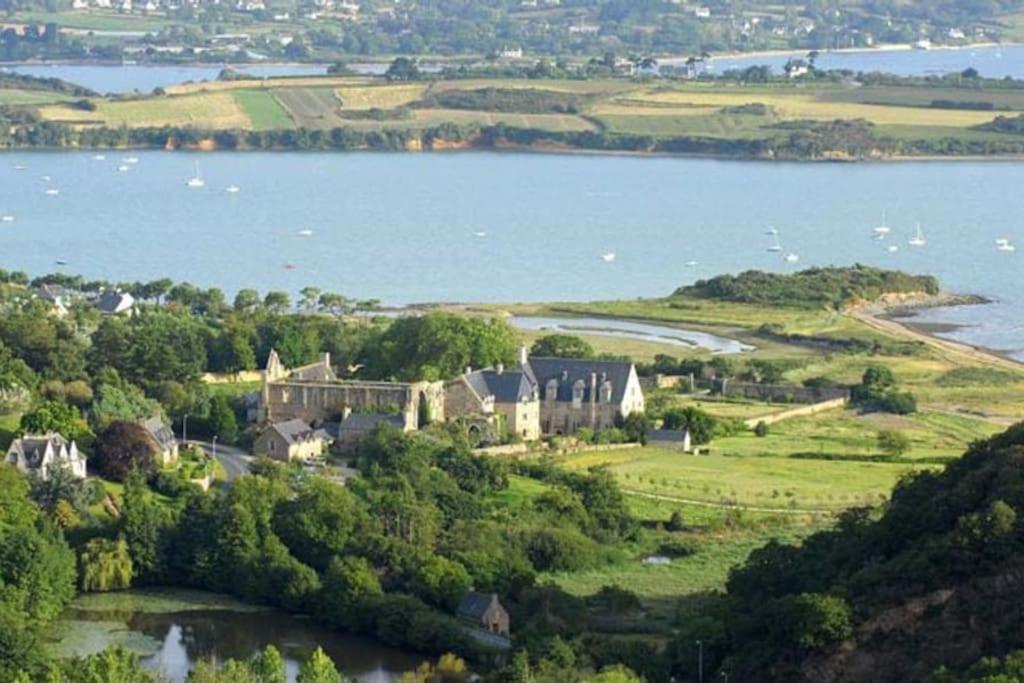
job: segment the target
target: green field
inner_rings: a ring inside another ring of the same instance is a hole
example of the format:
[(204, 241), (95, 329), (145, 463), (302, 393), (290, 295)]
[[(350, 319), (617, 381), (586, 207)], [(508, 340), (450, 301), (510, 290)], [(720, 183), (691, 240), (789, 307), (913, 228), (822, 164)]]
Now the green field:
[(46, 104), (74, 99), (73, 96), (63, 93), (40, 90), (4, 89), (0, 89), (0, 105), (35, 105)]
[(268, 130), (289, 128), (293, 123), (287, 112), (271, 92), (264, 90), (237, 90), (232, 92), (233, 97), (248, 117), (254, 130)]

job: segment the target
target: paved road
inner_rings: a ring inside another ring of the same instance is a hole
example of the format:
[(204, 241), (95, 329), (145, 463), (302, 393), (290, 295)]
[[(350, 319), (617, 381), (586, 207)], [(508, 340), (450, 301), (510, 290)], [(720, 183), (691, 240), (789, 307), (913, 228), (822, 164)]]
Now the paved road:
[[(231, 481), (249, 472), (250, 464), (253, 458), (244, 450), (224, 444), (218, 443), (216, 449), (216, 459), (223, 467), (226, 473), (227, 480)], [(203, 448), (208, 454), (212, 454), (213, 450), (212, 443), (208, 442), (190, 440), (190, 442)]]

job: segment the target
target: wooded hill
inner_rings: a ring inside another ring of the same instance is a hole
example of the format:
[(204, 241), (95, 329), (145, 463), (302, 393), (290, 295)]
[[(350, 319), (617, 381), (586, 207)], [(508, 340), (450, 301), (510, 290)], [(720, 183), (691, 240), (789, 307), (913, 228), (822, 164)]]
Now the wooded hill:
[(867, 511), (853, 509), (844, 514), (834, 530), (813, 535), (800, 548), (771, 544), (753, 554), (743, 567), (733, 572), (729, 582), (728, 655), (720, 664), (734, 681), (900, 681), (1021, 680), (1015, 677), (982, 678), (1008, 665), (996, 660), (1024, 647), (1024, 613), (1020, 596), (1024, 578), (1024, 531), (1020, 519), (1024, 504), (1024, 427), (1023, 423), (994, 438), (973, 445), (963, 457), (939, 472), (919, 472), (897, 486), (882, 517), (873, 520)]

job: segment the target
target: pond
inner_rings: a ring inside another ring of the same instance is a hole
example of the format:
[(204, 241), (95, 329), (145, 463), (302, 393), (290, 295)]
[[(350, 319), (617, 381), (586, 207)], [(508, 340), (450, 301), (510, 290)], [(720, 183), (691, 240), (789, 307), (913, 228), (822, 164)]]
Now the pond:
[(512, 325), (522, 330), (571, 333), (614, 337), (653, 342), (692, 349), (696, 348), (708, 350), (715, 354), (734, 354), (752, 351), (754, 347), (735, 340), (707, 333), (664, 326), (613, 319), (580, 317), (576, 318), (531, 317), (517, 316), (510, 320)]
[(371, 639), (331, 631), (306, 618), (244, 604), (227, 597), (194, 591), (160, 589), (80, 596), (57, 624), (52, 649), (57, 656), (80, 656), (97, 652), (110, 645), (119, 644), (138, 653), (146, 667), (159, 672), (174, 683), (185, 681), (189, 671), (196, 662), (205, 659), (243, 659), (272, 644), (284, 655), (290, 681), (295, 679), (300, 665), (318, 645), (322, 647), (342, 673), (364, 683), (384, 683), (396, 680), (404, 672), (412, 670), (427, 657), (389, 647)]

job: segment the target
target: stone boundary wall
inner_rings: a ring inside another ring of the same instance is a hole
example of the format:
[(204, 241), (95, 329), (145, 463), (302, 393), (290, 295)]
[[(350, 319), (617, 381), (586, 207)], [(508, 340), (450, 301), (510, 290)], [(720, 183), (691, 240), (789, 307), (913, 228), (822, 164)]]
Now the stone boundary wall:
[(713, 392), (728, 397), (740, 396), (749, 399), (777, 401), (785, 401), (804, 404), (813, 404), (840, 399), (845, 401), (849, 400), (850, 394), (848, 389), (840, 387), (808, 387), (793, 385), (777, 385), (761, 384), (728, 380), (719, 380), (715, 382)]

